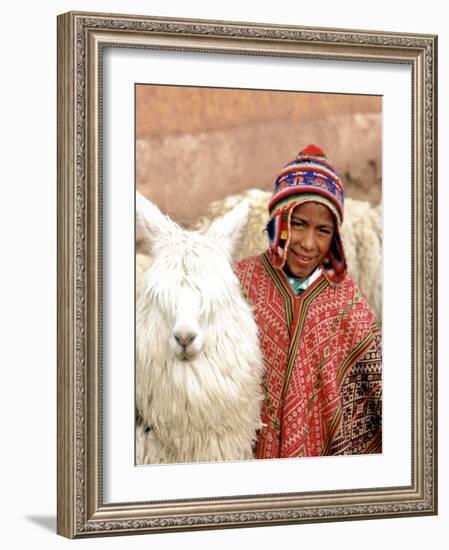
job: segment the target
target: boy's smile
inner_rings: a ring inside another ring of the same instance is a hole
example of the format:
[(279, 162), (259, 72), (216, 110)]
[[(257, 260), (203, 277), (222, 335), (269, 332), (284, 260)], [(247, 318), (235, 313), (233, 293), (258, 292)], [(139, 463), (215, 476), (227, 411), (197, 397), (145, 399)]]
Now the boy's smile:
[(325, 205), (315, 202), (306, 202), (295, 207), (292, 213), (290, 223), (290, 242), (287, 250), (286, 259), (286, 266), (291, 274), (301, 279), (308, 278), (327, 255), (334, 235), (334, 219), (332, 213)]

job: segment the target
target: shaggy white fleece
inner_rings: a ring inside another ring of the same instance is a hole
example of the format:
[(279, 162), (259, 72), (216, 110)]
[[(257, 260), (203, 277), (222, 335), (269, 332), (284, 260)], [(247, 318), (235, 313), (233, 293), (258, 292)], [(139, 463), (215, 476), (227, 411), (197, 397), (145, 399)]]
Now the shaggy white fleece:
[(144, 238), (150, 244), (152, 261), (149, 270), (140, 256), (137, 260), (136, 379), (136, 400), (138, 419), (136, 441), (137, 463), (161, 463), (251, 459), (256, 432), (261, 426), (260, 415), (263, 366), (256, 326), (250, 307), (244, 298), (231, 265), (234, 246), (247, 219), (248, 205), (244, 202), (211, 224), (207, 231), (185, 231), (161, 214), (154, 205), (138, 194), (137, 199), (137, 212)]

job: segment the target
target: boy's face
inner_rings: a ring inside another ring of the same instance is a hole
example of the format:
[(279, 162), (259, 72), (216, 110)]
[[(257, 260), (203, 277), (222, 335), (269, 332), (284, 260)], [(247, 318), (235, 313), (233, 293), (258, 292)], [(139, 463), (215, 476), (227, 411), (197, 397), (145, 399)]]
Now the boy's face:
[(310, 276), (316, 268), (327, 255), (334, 235), (334, 219), (332, 213), (325, 205), (315, 202), (306, 202), (295, 207), (291, 215), (290, 240), (286, 256), (286, 265), (291, 274), (299, 278), (304, 279)]

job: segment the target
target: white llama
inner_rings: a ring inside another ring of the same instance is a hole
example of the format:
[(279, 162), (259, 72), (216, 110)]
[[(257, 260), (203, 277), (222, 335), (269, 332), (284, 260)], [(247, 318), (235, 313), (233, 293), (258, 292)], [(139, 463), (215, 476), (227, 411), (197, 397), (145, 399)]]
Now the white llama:
[(160, 212), (156, 206), (137, 192), (137, 215), (145, 241), (150, 245), (153, 260), (150, 269), (143, 275), (137, 299), (136, 340), (136, 400), (138, 420), (136, 433), (137, 463), (163, 463), (252, 459), (256, 432), (261, 427), (260, 414), (263, 365), (256, 326), (250, 307), (242, 295), (238, 281), (231, 267), (233, 250), (247, 219), (248, 206), (244, 201), (224, 216), (215, 220), (206, 231), (199, 232), (183, 230)]

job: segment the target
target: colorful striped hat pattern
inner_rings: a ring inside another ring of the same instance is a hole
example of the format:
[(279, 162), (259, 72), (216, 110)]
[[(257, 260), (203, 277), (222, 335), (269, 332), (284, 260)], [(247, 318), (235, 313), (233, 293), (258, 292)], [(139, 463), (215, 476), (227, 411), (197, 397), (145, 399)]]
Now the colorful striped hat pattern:
[(268, 206), (270, 218), (267, 228), (273, 265), (279, 269), (283, 267), (285, 263), (290, 234), (290, 218), (294, 207), (305, 202), (320, 202), (330, 209), (335, 220), (335, 231), (329, 254), (328, 263), (323, 271), (330, 282), (337, 283), (341, 282), (345, 277), (347, 270), (346, 262), (340, 234), (340, 228), (344, 215), (344, 190), (343, 185), (339, 177), (327, 160), (325, 155), (321, 149), (314, 145), (310, 145), (298, 153), (295, 159), (284, 167), (276, 179), (273, 194)]

